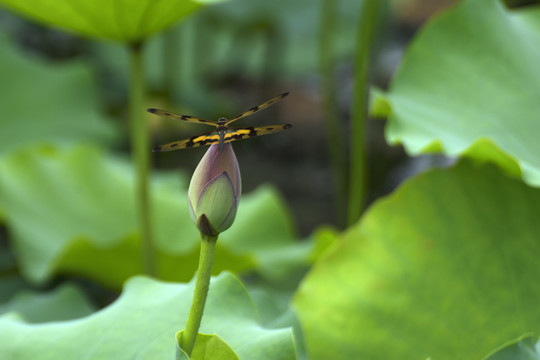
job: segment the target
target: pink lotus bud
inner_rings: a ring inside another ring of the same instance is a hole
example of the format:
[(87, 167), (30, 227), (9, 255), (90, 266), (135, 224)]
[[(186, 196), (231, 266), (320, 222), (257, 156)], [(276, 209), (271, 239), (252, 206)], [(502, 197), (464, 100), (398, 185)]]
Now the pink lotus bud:
[(234, 221), (241, 192), (241, 181), (238, 163), (230, 143), (225, 143), (220, 151), (217, 144), (211, 145), (196, 168), (190, 183), (188, 191), (188, 201), (191, 217), (201, 233), (210, 236), (216, 236), (230, 227)]

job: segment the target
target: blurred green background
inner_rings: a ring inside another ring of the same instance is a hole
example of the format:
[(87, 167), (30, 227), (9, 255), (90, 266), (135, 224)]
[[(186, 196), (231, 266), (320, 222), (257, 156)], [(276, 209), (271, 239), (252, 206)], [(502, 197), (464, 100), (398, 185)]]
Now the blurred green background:
[[(332, 146), (339, 145), (348, 152), (358, 29), (363, 3), (355, 0), (332, 1), (294, 0), (265, 1), (240, 0), (220, 2), (199, 8), (185, 18), (145, 39), (142, 52), (147, 93), (141, 108), (154, 107), (213, 120), (234, 115), (283, 92), (292, 93), (285, 100), (237, 124), (247, 126), (280, 123), (294, 124), (288, 132), (233, 143), (242, 172), (244, 197), (235, 227), (223, 235), (216, 259), (215, 274), (224, 269), (240, 271), (255, 268), (275, 282), (287, 275), (292, 289), (306, 271), (303, 258), (310, 257), (310, 242), (298, 242), (326, 224), (339, 231), (346, 225), (344, 204), (339, 204), (331, 161)], [(20, 275), (35, 285), (52, 288), (68, 279), (93, 287), (90, 279), (115, 290), (130, 276), (144, 271), (139, 261), (138, 231), (132, 148), (128, 137), (133, 125), (128, 120), (130, 52), (123, 42), (98, 35), (112, 30), (98, 14), (93, 31), (98, 32), (97, 38), (45, 24), (38, 8), (16, 9), (24, 3), (5, 1), (13, 8), (0, 10), (0, 135), (0, 204), (2, 273), (24, 288)], [(206, 149), (199, 148), (163, 153), (150, 153), (151, 147), (209, 130), (204, 126), (176, 122), (142, 112), (152, 141), (148, 146), (153, 172), (151, 194), (153, 204), (152, 215), (160, 279), (189, 280), (196, 268), (198, 234), (190, 222), (184, 197), (190, 175)], [(384, 89), (398, 63), (404, 47), (424, 21), (432, 14), (449, 5), (451, 1), (396, 1), (382, 4), (375, 25), (375, 36), (368, 78), (371, 83)], [(399, 147), (388, 147), (383, 137), (383, 120), (367, 122), (367, 200), (364, 206), (395, 188), (404, 178), (444, 159), (431, 156), (410, 161)], [(92, 15), (91, 9), (64, 8), (36, 1), (53, 14), (58, 9), (58, 24), (71, 19), (59, 11), (77, 11)], [(332, 116), (340, 128), (336, 138), (329, 144), (325, 119)], [(100, 306), (111, 300), (99, 291), (93, 294)], [(13, 285), (8, 279), (3, 295), (9, 299)], [(335, 106), (325, 107), (325, 96), (329, 97)], [(37, 22), (26, 17), (35, 10)], [(285, 263), (296, 264), (280, 268), (285, 252)], [(286, 274), (293, 266), (295, 276)], [(119, 22), (123, 14), (116, 13)]]
[[(540, 13), (533, 1), (468, 0), (462, 1), (395, 0), (386, 2), (347, 0), (229, 0), (96, 1), (0, 0), (0, 109), (0, 314), (0, 336), (11, 339), (0, 347), (0, 356), (40, 356), (61, 344), (75, 357), (102, 338), (99, 329), (111, 327), (114, 349), (93, 348), (93, 357), (104, 349), (111, 358), (133, 358), (132, 354), (170, 354), (173, 350), (173, 334), (183, 327), (199, 251), (199, 235), (189, 216), (185, 197), (190, 176), (206, 148), (151, 154), (151, 147), (207, 131), (207, 127), (159, 118), (143, 110), (157, 108), (214, 120), (234, 115), (288, 90), (290, 96), (272, 107), (243, 120), (237, 125), (294, 124), (287, 132), (233, 143), (242, 173), (243, 194), (235, 223), (218, 240), (214, 268), (214, 278), (209, 299), (207, 331), (216, 332), (244, 358), (259, 348), (258, 358), (353, 358), (360, 354), (368, 358), (479, 358), (508, 341), (538, 330), (538, 237), (540, 166), (538, 159), (538, 53)], [(389, 120), (362, 120), (368, 111), (362, 102), (371, 90), (372, 112)], [(141, 183), (149, 182), (148, 206), (141, 213)], [(155, 341), (140, 341), (138, 331), (158, 334)], [(361, 184), (366, 192), (355, 196), (349, 187)], [(174, 284), (133, 276), (145, 273)], [(357, 177), (354, 168), (366, 157), (366, 165)], [(52, 323), (89, 315), (78, 322)], [(258, 338), (245, 348), (245, 335)], [(347, 218), (351, 203), (358, 215)], [(366, 80), (359, 76), (367, 62)], [(355, 146), (366, 152), (355, 157)], [(19, 346), (32, 337), (32, 346)], [(49, 322), (41, 327), (26, 323)], [(358, 222), (362, 209), (370, 208)], [(153, 256), (155, 269), (147, 263)]]
[[(301, 234), (307, 235), (320, 223), (340, 225), (335, 214), (333, 181), (325, 129), (321, 87), (319, 46), (321, 29), (322, 1), (294, 0), (268, 3), (263, 1), (231, 1), (202, 8), (170, 28), (151, 37), (144, 48), (146, 78), (150, 94), (145, 107), (164, 108), (175, 112), (213, 119), (231, 116), (287, 90), (292, 94), (281, 103), (239, 123), (247, 125), (269, 124), (279, 122), (292, 123), (295, 127), (286, 133), (233, 144), (242, 167), (244, 191), (248, 193), (261, 184), (270, 182), (279, 188), (291, 209)], [(0, 22), (4, 46), (2, 57), (13, 51), (28, 61), (33, 60), (48, 69), (80, 67), (88, 79), (77, 87), (94, 116), (114, 130), (115, 138), (107, 145), (121, 155), (129, 152), (126, 105), (127, 101), (128, 57), (124, 47), (109, 40), (89, 40), (28, 21), (2, 9)], [(384, 87), (398, 62), (402, 49), (415, 30), (430, 14), (447, 5), (449, 1), (431, 2), (400, 1), (386, 6), (376, 38), (370, 79), (377, 85)], [(338, 2), (336, 8), (338, 21), (333, 29), (332, 46), (338, 88), (336, 94), (343, 132), (341, 142), (348, 143), (348, 123), (353, 84), (353, 61), (357, 28), (362, 1), (346, 0)], [(46, 111), (43, 96), (55, 90), (61, 80), (54, 78), (36, 78), (22, 86), (20, 77), (27, 71), (22, 67), (11, 69), (9, 79), (10, 107), (17, 102), (21, 107), (33, 109), (32, 117), (44, 128), (77, 104), (71, 100), (58, 98), (54, 110)], [(403, 165), (404, 159), (400, 149), (386, 146), (382, 134), (383, 122), (369, 123), (368, 145), (369, 159), (369, 196), (371, 200), (391, 190), (403, 175), (395, 169)], [(208, 130), (203, 126), (177, 123), (145, 114), (150, 125), (154, 145), (190, 136)], [(152, 155), (155, 168), (192, 170), (206, 149), (194, 149), (188, 151)], [(78, 123), (89, 123), (80, 116), (88, 116), (88, 110), (73, 109), (55, 132)], [(39, 132), (29, 123), (26, 130), (30, 133)], [(2, 97), (2, 108), (6, 110), (7, 98)]]
[[(292, 95), (268, 109), (238, 123), (247, 126), (280, 123), (293, 123), (293, 128), (285, 133), (233, 143), (242, 170), (244, 197), (235, 227), (223, 235), (216, 259), (215, 274), (224, 269), (240, 271), (256, 268), (258, 274), (276, 283), (284, 282), (292, 290), (307, 269), (307, 263), (325, 248), (324, 241), (312, 251), (310, 242), (297, 242), (327, 224), (330, 233), (344, 229), (346, 209), (337, 210), (336, 190), (330, 155), (336, 143), (348, 151), (358, 29), (363, 3), (356, 0), (330, 1), (296, 0), (261, 1), (240, 0), (220, 2), (199, 8), (175, 24), (146, 38), (142, 50), (147, 94), (140, 106), (159, 108), (214, 120), (234, 115), (288, 90)], [(129, 135), (133, 125), (128, 122), (130, 55), (127, 45), (105, 35), (113, 29), (90, 6), (86, 12), (97, 25), (69, 16), (69, 10), (85, 14), (84, 9), (48, 5), (38, 1), (24, 10), (25, 3), (5, 1), (10, 8), (0, 8), (0, 135), (0, 234), (3, 299), (8, 300), (17, 288), (38, 287), (50, 290), (70, 279), (85, 287), (97, 305), (102, 307), (115, 297), (93, 281), (117, 291), (126, 278), (144, 271), (139, 262), (139, 251), (133, 161)], [(151, 147), (209, 130), (203, 126), (175, 122), (143, 112), (151, 139), (148, 149), (153, 172), (151, 189), (153, 225), (160, 279), (188, 281), (196, 269), (198, 235), (189, 220), (184, 196), (190, 175), (206, 149), (200, 148), (164, 153), (149, 153)], [(375, 36), (368, 81), (384, 89), (398, 63), (404, 46), (427, 17), (452, 3), (448, 1), (399, 1), (383, 3), (375, 23)], [(382, 120), (367, 123), (368, 185), (366, 205), (394, 188), (406, 177), (433, 163), (433, 157), (411, 163), (400, 148), (385, 145)], [(81, 34), (46, 24), (72, 20), (92, 29)], [(333, 115), (341, 133), (329, 143), (325, 118)], [(58, 18), (54, 21), (40, 18), (47, 11)], [(336, 106), (325, 109), (325, 96)], [(117, 9), (116, 18), (121, 24), (122, 12)]]

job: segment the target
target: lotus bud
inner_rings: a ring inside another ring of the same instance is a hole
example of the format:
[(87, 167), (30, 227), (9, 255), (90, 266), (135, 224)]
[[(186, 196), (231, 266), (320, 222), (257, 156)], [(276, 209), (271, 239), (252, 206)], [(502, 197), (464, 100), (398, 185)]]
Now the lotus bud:
[(217, 144), (211, 145), (196, 168), (190, 183), (188, 191), (188, 201), (191, 218), (202, 234), (209, 236), (216, 236), (230, 227), (235, 219), (237, 209), (241, 192), (241, 181), (238, 163), (230, 143), (225, 143), (220, 151)]

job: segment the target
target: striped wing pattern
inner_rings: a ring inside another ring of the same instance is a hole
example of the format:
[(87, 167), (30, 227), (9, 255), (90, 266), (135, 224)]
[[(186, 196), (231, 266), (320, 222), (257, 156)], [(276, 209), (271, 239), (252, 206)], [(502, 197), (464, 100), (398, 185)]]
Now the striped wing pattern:
[(187, 115), (182, 115), (163, 110), (152, 108), (148, 108), (147, 111), (156, 115), (171, 118), (177, 120), (185, 121), (193, 123), (198, 123), (210, 125), (214, 126), (218, 126), (217, 122), (212, 121)]
[(226, 122), (226, 126), (233, 122), (245, 117), (249, 116), (253, 114), (270, 106), (286, 97), (286, 96), (290, 94), (287, 92), (269, 100), (264, 103), (257, 106), (253, 107), (246, 111), (230, 119)]
[(215, 126), (217, 129), (207, 133), (195, 136), (182, 140), (176, 141), (155, 147), (152, 151), (157, 152), (173, 151), (179, 149), (190, 148), (220, 143), (221, 139), (220, 135), (222, 133), (223, 143), (235, 141), (258, 136), (282, 131), (293, 127), (289, 124), (280, 124), (255, 127), (229, 128), (228, 124), (257, 112), (268, 107), (287, 96), (288, 92), (275, 97), (260, 105), (254, 107), (224, 122), (225, 118), (217, 122), (190, 116), (177, 114), (163, 110), (151, 108), (146, 110), (160, 116), (168, 117), (173, 119), (195, 123), (200, 123)]
[[(224, 143), (235, 141), (258, 136), (283, 131), (293, 126), (289, 124), (277, 124), (275, 125), (271, 125), (259, 127), (229, 128), (224, 135)], [(215, 132), (195, 136), (182, 140), (173, 142), (153, 148), (153, 152), (163, 152), (186, 148), (190, 148), (214, 144), (218, 144), (220, 140), (219, 133)]]

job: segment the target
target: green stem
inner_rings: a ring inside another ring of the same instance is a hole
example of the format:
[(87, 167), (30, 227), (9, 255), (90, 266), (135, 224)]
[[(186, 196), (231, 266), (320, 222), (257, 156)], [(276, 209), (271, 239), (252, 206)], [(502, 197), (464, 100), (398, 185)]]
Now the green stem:
[(337, 9), (338, 1), (334, 0), (323, 0), (321, 11), (321, 27), (319, 45), (320, 68), (322, 84), (322, 89), (323, 107), (327, 138), (328, 149), (333, 173), (335, 204), (337, 221), (340, 226), (345, 225), (347, 198), (347, 154), (345, 137), (340, 122), (339, 110), (336, 95), (338, 91), (338, 84), (335, 72), (335, 65), (334, 50), (333, 46), (337, 16)]
[(368, 68), (371, 46), (377, 20), (380, 3), (378, 0), (364, 0), (358, 30), (355, 66), (354, 87), (352, 110), (351, 135), (351, 164), (349, 188), (349, 200), (348, 223), (350, 225), (356, 222), (360, 217), (362, 213), (365, 201), (366, 183), (366, 153), (365, 130), (367, 119), (367, 93), (368, 87), (367, 78)]
[(163, 40), (163, 79), (165, 96), (170, 105), (174, 102), (176, 91), (175, 85), (178, 80), (178, 75), (180, 67), (179, 44), (179, 35), (177, 27), (173, 27), (164, 33)]
[(201, 247), (196, 282), (192, 303), (187, 320), (185, 329), (180, 342), (180, 346), (190, 357), (194, 347), (195, 341), (199, 330), (209, 288), (214, 257), (214, 253), (217, 236), (208, 236), (201, 233)]
[(155, 265), (155, 258), (151, 235), (150, 210), (149, 193), (148, 189), (149, 185), (148, 177), (150, 165), (150, 142), (148, 130), (144, 115), (144, 102), (145, 92), (144, 75), (142, 53), (142, 43), (137, 43), (130, 46), (130, 76), (129, 99), (130, 137), (132, 153), (136, 168), (136, 179), (135, 183), (136, 199), (136, 207), (141, 236), (141, 254), (144, 273), (153, 276), (156, 274)]

